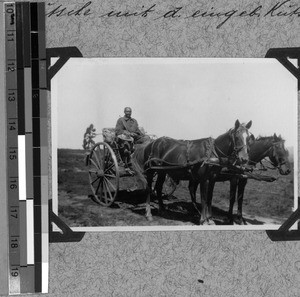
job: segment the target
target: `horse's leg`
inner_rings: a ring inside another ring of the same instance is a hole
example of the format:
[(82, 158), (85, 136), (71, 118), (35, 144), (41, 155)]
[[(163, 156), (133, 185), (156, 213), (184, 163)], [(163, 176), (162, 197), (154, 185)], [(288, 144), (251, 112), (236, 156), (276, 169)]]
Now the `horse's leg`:
[(247, 179), (245, 178), (240, 178), (238, 184), (238, 198), (237, 196), (238, 204), (238, 208), (237, 215), (238, 223), (242, 225), (246, 224), (246, 222), (243, 217), (242, 214), (242, 209), (243, 199), (245, 187), (247, 183)]
[(148, 221), (153, 221), (153, 219), (151, 211), (151, 203), (150, 205), (151, 200), (151, 196), (150, 191), (145, 192), (147, 193), (146, 204), (146, 217)]
[(199, 182), (196, 181), (192, 179), (190, 179), (189, 184), (189, 189), (191, 197), (192, 203), (198, 215), (201, 217), (201, 213), (198, 207), (197, 208), (196, 199), (196, 193)]
[(209, 180), (208, 179), (204, 179), (200, 181), (200, 185), (201, 203), (201, 213), (200, 224), (203, 225), (208, 223), (207, 212), (207, 196)]
[(209, 180), (207, 194), (207, 214), (208, 224), (211, 225), (215, 225), (214, 221), (212, 219), (212, 202), (214, 186), (215, 186), (216, 175), (214, 174), (212, 178)]
[(166, 173), (158, 173), (157, 178), (156, 184), (155, 186), (157, 197), (159, 204), (159, 212), (160, 214), (165, 210), (162, 197), (162, 190), (166, 175)]
[[(136, 185), (140, 184), (141, 188), (141, 189), (145, 190), (146, 194), (146, 214), (145, 214), (148, 221), (152, 221), (151, 206), (150, 204), (151, 200), (151, 186), (153, 174), (147, 174), (147, 177), (145, 177), (143, 173), (142, 174), (141, 169), (137, 163), (138, 162), (133, 162), (132, 164), (135, 175)], [(149, 186), (150, 183), (150, 188)]]
[(151, 212), (151, 190), (153, 177), (153, 173), (149, 171), (146, 177), (147, 182), (145, 186), (146, 194), (147, 194), (146, 203), (146, 216), (147, 220), (151, 221), (153, 220)]
[(149, 171), (146, 176), (147, 184), (148, 188), (151, 189), (152, 187), (153, 177), (153, 173)]
[(232, 177), (230, 180), (230, 202), (228, 214), (228, 219), (230, 224), (233, 224), (233, 209), (236, 198), (236, 194), (238, 182), (238, 178), (236, 177)]

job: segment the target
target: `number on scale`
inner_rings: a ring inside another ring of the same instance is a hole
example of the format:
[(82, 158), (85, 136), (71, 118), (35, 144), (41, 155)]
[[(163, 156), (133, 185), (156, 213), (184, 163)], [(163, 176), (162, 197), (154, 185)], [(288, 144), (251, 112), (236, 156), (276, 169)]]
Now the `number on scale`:
[(8, 14), (14, 13), (14, 4), (12, 3), (6, 3), (5, 7), (6, 5), (6, 13), (10, 13)]
[(15, 249), (19, 247), (18, 239), (11, 239), (11, 244), (10, 245), (12, 249)]
[(18, 209), (16, 208), (11, 208), (10, 211), (11, 218), (12, 217), (17, 219), (18, 217)]
[(14, 61), (11, 61), (7, 63), (7, 71), (12, 72), (14, 72), (16, 70), (16, 66)]
[(15, 32), (13, 31), (8, 31), (6, 35), (7, 39), (7, 42), (14, 42), (15, 40)]
[(16, 122), (14, 121), (10, 121), (8, 122), (9, 130), (12, 130), (10, 131), (15, 130), (16, 130)]
[(14, 277), (18, 277), (19, 275), (19, 268), (17, 267), (13, 268), (11, 268), (11, 275)]
[(10, 185), (9, 186), (11, 190), (16, 190), (18, 188), (17, 183), (18, 185), (17, 180), (13, 179), (15, 180), (10, 180)]
[(15, 150), (10, 150), (9, 153), (9, 159), (12, 160), (17, 160), (17, 151)]
[(9, 102), (14, 102), (16, 99), (16, 93), (13, 91), (9, 92), (8, 93), (8, 98), (7, 98)]

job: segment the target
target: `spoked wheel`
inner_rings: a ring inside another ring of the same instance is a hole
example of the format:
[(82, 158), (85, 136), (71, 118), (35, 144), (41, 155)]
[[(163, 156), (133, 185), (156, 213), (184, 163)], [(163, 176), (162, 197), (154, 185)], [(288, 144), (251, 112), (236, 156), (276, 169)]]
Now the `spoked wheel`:
[(117, 196), (119, 188), (119, 170), (117, 160), (115, 155), (111, 147), (107, 143), (101, 142), (94, 145), (90, 153), (88, 161), (89, 171), (89, 180), (92, 191), (95, 201), (102, 205), (107, 206), (111, 206)]
[[(175, 191), (177, 186), (177, 184), (167, 173), (163, 186), (162, 191), (162, 195), (168, 197), (172, 195)], [(153, 187), (154, 192), (156, 192), (155, 183), (156, 185), (157, 174), (155, 174), (153, 178)]]

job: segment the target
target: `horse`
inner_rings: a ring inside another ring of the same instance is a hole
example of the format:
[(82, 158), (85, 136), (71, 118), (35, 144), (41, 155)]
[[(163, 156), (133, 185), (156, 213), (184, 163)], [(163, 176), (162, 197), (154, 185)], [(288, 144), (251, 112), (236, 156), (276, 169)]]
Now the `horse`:
[[(248, 164), (252, 166), (256, 166), (259, 162), (262, 165), (261, 161), (267, 157), (269, 158), (269, 162), (274, 168), (278, 170), (281, 175), (287, 175), (291, 173), (290, 164), (288, 158), (289, 154), (284, 145), (285, 140), (281, 136), (277, 136), (275, 132), (273, 136), (255, 138), (252, 134), (248, 139), (249, 153), (249, 159)], [(229, 223), (233, 224), (233, 208), (236, 198), (236, 193), (237, 195), (238, 206), (237, 213), (237, 219), (234, 221), (238, 224), (246, 224), (246, 223), (242, 215), (242, 206), (243, 202), (244, 192), (247, 182), (247, 178), (236, 175), (228, 176), (226, 174), (222, 177), (221, 175), (217, 181), (223, 181), (230, 180), (230, 204), (228, 213), (228, 217)]]
[[(211, 215), (211, 204), (214, 182), (222, 167), (220, 165), (234, 164), (238, 160), (243, 163), (248, 162), (248, 157), (246, 139), (248, 136), (248, 129), (251, 127), (252, 121), (245, 125), (236, 120), (234, 127), (214, 140), (212, 137), (193, 140), (178, 140), (167, 137), (161, 137), (145, 145), (138, 147), (132, 155), (132, 163), (137, 179), (141, 182), (142, 186), (147, 192), (146, 211), (146, 216), (148, 220), (152, 220), (150, 204), (150, 194), (154, 172), (157, 173), (156, 187), (159, 204), (159, 212), (163, 211), (162, 192), (162, 187), (167, 173), (173, 180), (189, 180), (189, 188), (192, 201), (194, 207), (200, 216), (200, 224), (210, 223)], [(199, 182), (200, 184), (201, 202), (202, 208), (201, 213), (196, 204), (196, 192)]]

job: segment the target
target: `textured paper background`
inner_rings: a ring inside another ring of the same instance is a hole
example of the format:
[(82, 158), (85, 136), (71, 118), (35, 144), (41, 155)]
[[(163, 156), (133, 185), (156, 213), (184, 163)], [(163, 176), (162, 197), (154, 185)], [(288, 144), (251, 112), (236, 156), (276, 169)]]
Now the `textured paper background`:
[[(293, 10), (289, 5), (296, 5), (297, 1), (288, 2), (280, 8), (271, 13), (266, 15), (278, 1), (272, 1), (190, 1), (115, 1), (94, 1), (76, 16), (74, 11), (84, 6), (88, 1), (48, 1), (46, 7), (49, 14), (57, 7), (56, 13), (47, 18), (47, 47), (69, 46), (73, 45), (78, 47), (84, 56), (132, 56), (150, 56), (219, 57), (264, 57), (269, 48), (278, 47), (292, 47), (299, 46), (299, 19), (295, 16), (274, 16), (280, 12), (287, 13)], [(250, 13), (261, 4), (261, 16), (244, 17), (232, 16), (220, 29), (215, 28), (227, 17), (207, 17), (195, 19), (185, 18), (198, 10), (203, 11), (224, 13), (233, 10), (238, 10), (237, 14), (246, 11)], [(143, 4), (147, 9), (156, 3), (155, 10), (146, 17), (99, 17), (112, 11), (133, 12), (141, 12)], [(177, 7), (183, 7), (181, 11), (172, 18), (159, 18)], [(73, 15), (68, 16), (64, 15), (74, 9)], [(83, 16), (88, 8), (90, 15)]]
[[(80, 243), (50, 243), (50, 279), (49, 290), (51, 296), (227, 296), (300, 296), (300, 242), (271, 242), (264, 231), (254, 231), (235, 232), (231, 231), (215, 232), (140, 232), (88, 233)], [(77, 46), (85, 57), (109, 57), (113, 56), (132, 57), (152, 56), (157, 57), (177, 56), (182, 57), (264, 57), (268, 49), (279, 47), (300, 47), (300, 19), (296, 16), (264, 16), (278, 1), (161, 1), (153, 2), (105, 0), (91, 2), (89, 6), (91, 14), (87, 16), (81, 15), (54, 15), (46, 19), (47, 33), (47, 47)], [(176, 7), (182, 7), (181, 13), (205, 9), (227, 12), (234, 9), (251, 11), (262, 4), (261, 16), (245, 17), (231, 17), (220, 29), (216, 28), (225, 18), (201, 18), (197, 20), (185, 19), (184, 16), (153, 20)], [(147, 8), (155, 4), (155, 12), (147, 17), (110, 18), (98, 16), (114, 10), (122, 10), (141, 11), (142, 4)], [(55, 8), (70, 10), (80, 7), (87, 2), (63, 1), (48, 1), (46, 7), (48, 12)], [(297, 5), (297, 1), (284, 3), (284, 8), (276, 11), (291, 11), (290, 5)]]
[[(86, 234), (81, 243), (70, 243), (50, 244), (50, 291), (53, 295), (86, 296), (300, 296), (300, 244), (296, 242), (271, 243), (265, 232), (209, 232), (162, 232), (94, 233)], [(144, 56), (167, 57), (171, 56), (188, 57), (264, 57), (269, 48), (300, 46), (300, 21), (295, 17), (257, 16), (241, 18), (232, 16), (220, 29), (216, 28), (225, 18), (204, 18), (196, 20), (184, 19), (185, 16), (154, 20), (176, 7), (182, 7), (180, 14), (213, 7), (218, 11), (227, 12), (234, 9), (251, 11), (260, 5), (266, 14), (277, 2), (265, 1), (163, 1), (152, 2), (128, 1), (94, 1), (89, 6), (91, 15), (82, 16), (52, 16), (47, 18), (47, 47), (77, 46), (85, 57), (99, 57), (122, 56), (139, 57)], [(111, 11), (140, 11), (143, 4), (147, 9), (156, 3), (154, 12), (145, 17), (97, 17)], [(83, 2), (59, 2), (60, 9), (67, 8), (63, 13), (81, 7)], [(47, 12), (58, 6), (58, 2), (48, 2)]]

